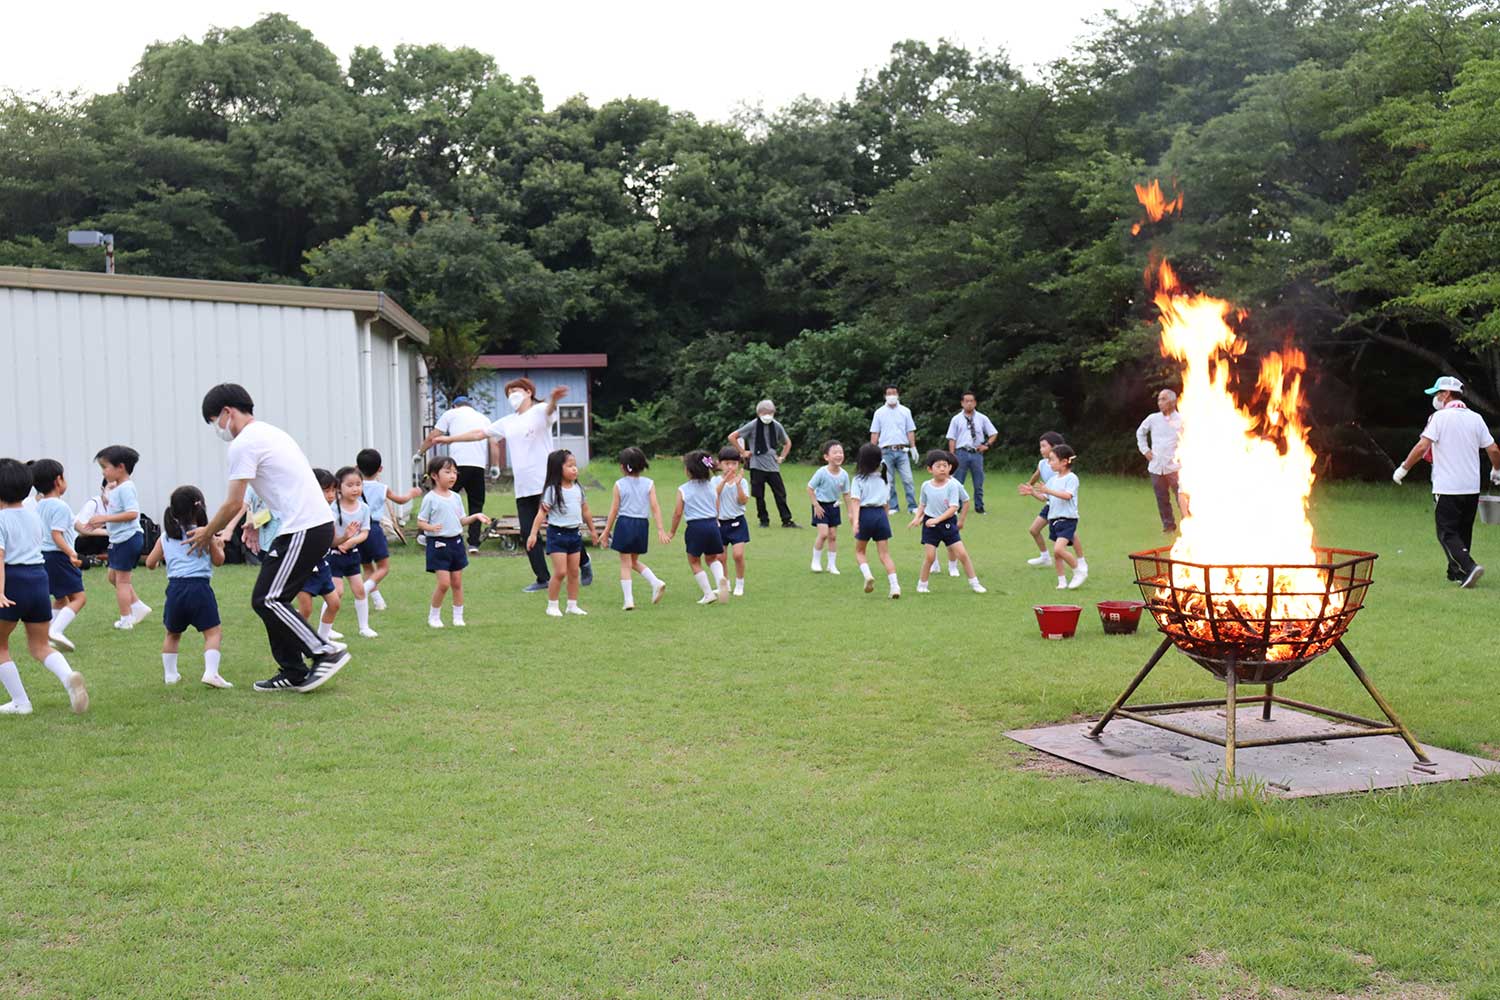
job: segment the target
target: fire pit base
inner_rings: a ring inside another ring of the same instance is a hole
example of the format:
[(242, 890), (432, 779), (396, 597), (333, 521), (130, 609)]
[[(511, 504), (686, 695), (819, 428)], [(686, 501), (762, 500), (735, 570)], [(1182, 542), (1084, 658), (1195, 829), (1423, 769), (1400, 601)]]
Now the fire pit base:
[[(1406, 744), (1420, 765), (1431, 765), (1431, 760), (1409, 730), (1399, 719), (1341, 640), (1335, 642), (1334, 647), (1386, 717), (1385, 723), (1279, 696), (1274, 693), (1274, 682), (1264, 684), (1264, 693), (1241, 698), (1238, 691), (1240, 673), (1231, 662), (1224, 673), (1226, 698), (1127, 706), (1127, 701), (1173, 645), (1172, 639), (1164, 639), (1156, 651), (1106, 713), (1088, 732), (1089, 738), (1097, 740), (1111, 721), (1117, 717), (1224, 747), (1224, 776), (1234, 782), (1237, 749), (1381, 736), (1399, 736)], [(1317, 735), (1295, 734), (1283, 736), (1236, 739), (1237, 707), (1259, 703), (1262, 707), (1262, 720), (1270, 720), (1274, 703), (1347, 724), (1351, 727)], [(1222, 738), (1145, 714), (1212, 707), (1223, 708), (1226, 732)]]

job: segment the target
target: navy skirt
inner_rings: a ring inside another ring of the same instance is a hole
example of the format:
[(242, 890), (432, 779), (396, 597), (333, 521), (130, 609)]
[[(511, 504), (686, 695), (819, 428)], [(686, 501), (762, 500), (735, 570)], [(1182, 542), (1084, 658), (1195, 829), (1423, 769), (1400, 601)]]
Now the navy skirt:
[(887, 509), (883, 506), (860, 507), (859, 520), (855, 536), (857, 540), (872, 541), (880, 541), (889, 540), (892, 535)]
[(71, 563), (67, 556), (60, 551), (45, 551), (43, 555), (45, 569), (47, 574), (49, 594), (55, 598), (63, 598), (86, 590), (81, 571)]
[(0, 620), (13, 622), (36, 623), (49, 623), (52, 618), (52, 608), (49, 596), (47, 571), (43, 564), (26, 565), (16, 564), (6, 564), (4, 589), (5, 597), (14, 603), (8, 607), (0, 607)]
[(191, 627), (203, 632), (220, 626), (221, 622), (216, 599), (209, 578), (199, 577), (168, 579), (163, 617), (163, 624), (167, 632), (173, 634), (182, 634)]
[(684, 537), (687, 552), (690, 556), (697, 557), (705, 555), (718, 555), (723, 553), (724, 547), (718, 520), (714, 518), (701, 518), (688, 521), (685, 528)]
[(649, 522), (648, 518), (619, 516), (614, 524), (609, 547), (618, 552), (630, 554), (644, 554), (648, 551), (649, 537)]

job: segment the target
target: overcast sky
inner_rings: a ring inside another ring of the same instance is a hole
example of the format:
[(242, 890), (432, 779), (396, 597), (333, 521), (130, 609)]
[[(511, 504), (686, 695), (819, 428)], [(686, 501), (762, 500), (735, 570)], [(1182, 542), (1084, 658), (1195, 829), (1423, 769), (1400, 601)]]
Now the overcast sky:
[(0, 41), (0, 90), (109, 92), (125, 80), (148, 42), (185, 36), (198, 40), (211, 27), (249, 24), (266, 11), (284, 11), (310, 30), (344, 62), (356, 45), (376, 45), (388, 53), (399, 43), (466, 45), (491, 54), (507, 75), (535, 77), (549, 107), (578, 92), (596, 104), (622, 96), (650, 97), (703, 118), (726, 119), (744, 102), (776, 108), (801, 93), (831, 100), (852, 92), (862, 74), (884, 64), (891, 43), (908, 38), (953, 40), (971, 49), (1005, 48), (1015, 65), (1029, 69), (1063, 55), (1105, 8), (1134, 10), (1136, 0), (1057, 0), (1025, 4), (987, 0), (863, 0), (762, 0), (758, 3), (659, 0), (645, 5), (591, 0), (515, 3), (391, 0), (213, 0), (161, 0), (57, 3), (15, 0), (7, 5)]

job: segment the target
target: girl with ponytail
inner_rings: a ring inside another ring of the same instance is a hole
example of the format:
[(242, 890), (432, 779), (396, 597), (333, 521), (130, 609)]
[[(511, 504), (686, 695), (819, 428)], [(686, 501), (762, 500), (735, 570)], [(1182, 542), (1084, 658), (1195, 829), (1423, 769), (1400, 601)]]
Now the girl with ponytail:
[(187, 541), (188, 531), (207, 524), (209, 519), (204, 495), (195, 486), (182, 486), (173, 491), (162, 519), (163, 532), (145, 562), (149, 570), (165, 563), (168, 579), (163, 622), (166, 632), (162, 655), (165, 683), (172, 686), (180, 680), (177, 662), (182, 635), (191, 626), (203, 635), (205, 643), (203, 684), (216, 688), (229, 688), (233, 685), (220, 675), (221, 622), (216, 599), (211, 586), (212, 569), (224, 563), (223, 539), (213, 535), (207, 552), (193, 553)]

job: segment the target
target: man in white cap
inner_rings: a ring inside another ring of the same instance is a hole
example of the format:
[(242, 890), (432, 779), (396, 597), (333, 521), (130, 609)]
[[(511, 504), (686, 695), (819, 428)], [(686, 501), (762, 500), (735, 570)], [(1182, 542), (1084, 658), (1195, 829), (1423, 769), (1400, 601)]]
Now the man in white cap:
[(1399, 485), (1416, 463), (1431, 455), (1436, 533), (1447, 559), (1447, 578), (1466, 588), (1473, 587), (1484, 573), (1484, 567), (1476, 563), (1469, 552), (1481, 485), (1479, 451), (1486, 451), (1491, 462), (1490, 483), (1500, 486), (1500, 450), (1481, 416), (1466, 407), (1463, 397), (1464, 384), (1454, 376), (1441, 376), (1427, 392), (1435, 410), (1415, 447), (1393, 473), (1393, 481)]

